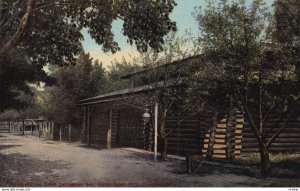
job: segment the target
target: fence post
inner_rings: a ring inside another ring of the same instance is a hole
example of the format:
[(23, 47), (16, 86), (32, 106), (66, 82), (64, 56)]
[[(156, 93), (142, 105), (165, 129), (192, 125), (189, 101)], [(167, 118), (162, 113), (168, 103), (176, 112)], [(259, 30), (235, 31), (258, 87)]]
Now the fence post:
[(25, 135), (25, 119), (23, 119), (22, 122), (23, 131), (22, 134)]
[(69, 136), (69, 142), (71, 142), (71, 129), (72, 127), (70, 123), (69, 126), (69, 134), (68, 132)]

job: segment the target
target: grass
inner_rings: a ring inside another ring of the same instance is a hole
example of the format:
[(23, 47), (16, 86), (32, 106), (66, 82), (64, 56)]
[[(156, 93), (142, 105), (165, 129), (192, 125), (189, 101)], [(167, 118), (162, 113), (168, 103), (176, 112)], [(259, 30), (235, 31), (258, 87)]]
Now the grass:
[(279, 179), (273, 179), (266, 185), (269, 187), (299, 187), (300, 185), (300, 180), (298, 179), (283, 179), (285, 180)]
[[(300, 154), (276, 153), (278, 154), (270, 154), (270, 177), (283, 179), (287, 179), (283, 182), (289, 181), (290, 182), (286, 184), (288, 185), (295, 185), (293, 182), (295, 178), (300, 178)], [(251, 176), (251, 174), (255, 177), (259, 177), (260, 171), (260, 154), (258, 153), (250, 153), (245, 155), (240, 158), (238, 158), (230, 160), (214, 160), (221, 163), (223, 163), (230, 164), (243, 167), (247, 167), (248, 171), (250, 171), (246, 173)], [(271, 184), (274, 185), (281, 185), (282, 181), (276, 181)]]
[[(231, 161), (233, 164), (245, 166), (250, 166), (257, 165), (257, 167), (260, 163), (260, 154), (258, 153), (250, 153), (245, 155), (240, 158), (234, 159)], [(280, 163), (287, 161), (294, 162), (300, 162), (300, 154), (294, 154), (282, 153), (279, 153), (275, 154), (270, 154), (270, 160), (271, 164), (275, 164)]]

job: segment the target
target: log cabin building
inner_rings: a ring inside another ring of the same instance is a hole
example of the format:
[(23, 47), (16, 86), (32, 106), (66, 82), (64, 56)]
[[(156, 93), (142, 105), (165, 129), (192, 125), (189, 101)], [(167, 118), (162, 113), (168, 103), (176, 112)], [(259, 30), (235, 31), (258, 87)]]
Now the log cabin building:
[[(143, 121), (142, 116), (147, 108), (136, 106), (129, 101), (131, 99), (139, 99), (139, 95), (150, 93), (158, 89), (168, 88), (176, 86), (184, 85), (184, 77), (193, 71), (195, 71), (195, 67), (203, 62), (203, 57), (199, 55), (170, 63), (154, 68), (155, 74), (168, 72), (169, 77), (167, 87), (162, 78), (149, 78), (149, 71), (154, 69), (146, 69), (127, 75), (122, 78), (130, 81), (130, 88), (82, 100), (77, 103), (82, 109), (82, 141), (89, 146), (109, 148), (116, 147), (133, 147), (152, 151), (154, 142), (153, 129), (151, 125)], [(180, 106), (174, 110), (178, 110), (167, 117), (166, 122), (166, 132), (173, 132), (168, 136), (167, 143), (167, 153), (184, 156), (188, 153), (202, 153), (205, 157), (222, 158), (237, 158), (244, 154), (251, 152), (258, 152), (259, 148), (255, 138), (242, 113), (234, 107), (227, 112), (210, 112), (210, 111), (190, 115), (182, 110), (178, 109)], [(300, 152), (300, 107), (290, 119), (285, 130), (272, 144), (270, 148), (270, 152)], [(280, 122), (276, 114), (270, 115), (268, 124), (264, 131), (274, 133), (280, 126)], [(154, 79), (160, 79), (154, 86)]]

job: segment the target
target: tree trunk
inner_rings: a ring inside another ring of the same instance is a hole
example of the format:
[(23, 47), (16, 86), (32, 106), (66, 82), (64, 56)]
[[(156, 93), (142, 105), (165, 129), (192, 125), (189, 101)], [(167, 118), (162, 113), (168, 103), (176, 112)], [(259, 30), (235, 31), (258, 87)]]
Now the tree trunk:
[(163, 109), (162, 115), (160, 121), (159, 131), (160, 139), (161, 159), (163, 160), (167, 159), (167, 141), (165, 125), (166, 121), (167, 111), (166, 109)]
[(269, 152), (267, 148), (261, 148), (260, 154), (261, 160), (261, 176), (264, 177), (268, 177), (269, 175), (270, 165)]
[(167, 138), (165, 138), (161, 140), (161, 158), (162, 160), (166, 160), (167, 158)]
[(4, 44), (0, 49), (0, 57), (2, 56), (11, 49), (15, 46), (17, 45), (20, 40), (21, 39), (26, 27), (31, 13), (32, 8), (32, 4), (33, 6), (35, 0), (28, 0), (26, 5), (26, 9), (24, 14), (20, 20), (20, 23), (17, 29), (17, 30), (13, 36), (5, 43)]

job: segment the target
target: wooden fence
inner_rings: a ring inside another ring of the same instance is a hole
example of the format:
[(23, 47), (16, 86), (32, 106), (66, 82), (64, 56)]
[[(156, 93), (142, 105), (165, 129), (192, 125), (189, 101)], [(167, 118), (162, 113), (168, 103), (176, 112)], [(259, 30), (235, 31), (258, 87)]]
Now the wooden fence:
[(2, 133), (9, 132), (10, 134), (11, 130), (11, 121), (0, 121), (0, 133)]

